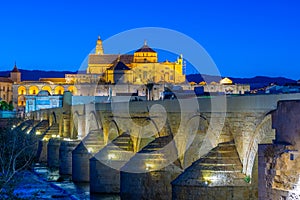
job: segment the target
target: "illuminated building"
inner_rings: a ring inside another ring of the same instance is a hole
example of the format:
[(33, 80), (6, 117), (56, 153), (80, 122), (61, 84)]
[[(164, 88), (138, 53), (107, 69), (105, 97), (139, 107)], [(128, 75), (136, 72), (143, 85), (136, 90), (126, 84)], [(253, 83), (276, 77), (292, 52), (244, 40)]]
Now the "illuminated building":
[(13, 83), (17, 83), (21, 81), (21, 74), (16, 65), (15, 63), (13, 70), (10, 72), (10, 76), (9, 78), (5, 77), (0, 77), (0, 100), (5, 101), (8, 103), (12, 101), (13, 99)]
[(125, 54), (121, 55), (115, 54), (105, 54), (100, 37), (99, 37), (96, 44), (95, 53), (89, 55), (88, 61), (88, 65), (86, 70), (86, 74), (70, 75), (66, 75), (67, 82), (79, 83), (98, 82), (115, 84), (116, 83), (120, 84), (125, 83), (130, 84), (134, 84), (163, 83), (180, 84), (185, 82), (185, 76), (183, 73), (183, 57), (181, 54), (175, 62), (163, 61), (165, 62), (158, 62), (158, 53), (148, 46), (146, 40), (142, 47), (134, 52), (134, 54)]

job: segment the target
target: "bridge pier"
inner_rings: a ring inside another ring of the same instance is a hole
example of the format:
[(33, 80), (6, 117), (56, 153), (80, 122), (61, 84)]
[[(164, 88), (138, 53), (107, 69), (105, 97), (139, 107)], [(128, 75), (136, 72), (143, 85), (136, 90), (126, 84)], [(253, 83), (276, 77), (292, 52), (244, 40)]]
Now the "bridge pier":
[(170, 182), (178, 176), (182, 171), (180, 163), (177, 158), (177, 152), (173, 138), (170, 134), (169, 136), (160, 137), (151, 142), (147, 145), (127, 162), (121, 169), (121, 187), (120, 194), (122, 199), (171, 199), (172, 193), (172, 188)]
[(51, 138), (48, 143), (47, 148), (47, 157), (48, 167), (53, 168), (51, 167), (58, 168), (60, 163), (59, 162), (59, 151), (60, 145), (62, 140), (58, 138)]
[(90, 180), (90, 168), (89, 164), (90, 160), (94, 155), (97, 152), (104, 147), (105, 143), (104, 144), (103, 131), (101, 130), (94, 130), (96, 131), (91, 131), (84, 139), (72, 152), (72, 180), (76, 182), (89, 182)]
[(132, 141), (127, 133), (123, 133), (104, 148), (97, 153), (94, 157), (90, 159), (90, 193), (120, 193), (120, 170), (123, 165), (134, 155)]
[(48, 140), (42, 140), (44, 139), (40, 140), (39, 139), (38, 150), (38, 157), (37, 159), (39, 163), (47, 163), (47, 152)]
[(59, 150), (59, 173), (62, 175), (72, 175), (72, 152), (80, 142), (79, 140), (74, 140), (72, 141), (62, 141)]
[(227, 142), (225, 143), (221, 143), (216, 147), (212, 149), (209, 153), (205, 155), (195, 162), (189, 167), (172, 182), (172, 199), (177, 200), (192, 199), (196, 199), (201, 196), (206, 199), (210, 199), (223, 200), (223, 199), (234, 200), (246, 199), (255, 200), (258, 198), (257, 187), (257, 163), (253, 170), (252, 177), (242, 173), (242, 165), (235, 144), (232, 142)]

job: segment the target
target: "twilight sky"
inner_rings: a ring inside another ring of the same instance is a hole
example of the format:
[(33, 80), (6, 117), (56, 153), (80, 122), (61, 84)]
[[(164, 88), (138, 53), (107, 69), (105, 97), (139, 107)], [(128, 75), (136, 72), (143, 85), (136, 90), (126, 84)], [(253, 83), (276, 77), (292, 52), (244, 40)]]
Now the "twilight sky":
[(300, 37), (300, 1), (296, 0), (184, 0), (152, 0), (148, 1), (94, 0), (55, 0), (35, 1), (31, 0), (19, 1), (0, 1), (0, 70), (11, 70), (15, 61), (20, 69), (65, 70), (76, 71), (86, 56), (94, 47), (98, 34), (104, 40), (123, 31), (135, 28), (146, 27), (161, 27), (176, 30), (192, 38), (202, 45), (215, 62), (222, 76), (245, 77), (252, 77), (257, 75), (276, 76), (283, 76), (295, 79), (300, 79), (300, 61), (299, 57)]

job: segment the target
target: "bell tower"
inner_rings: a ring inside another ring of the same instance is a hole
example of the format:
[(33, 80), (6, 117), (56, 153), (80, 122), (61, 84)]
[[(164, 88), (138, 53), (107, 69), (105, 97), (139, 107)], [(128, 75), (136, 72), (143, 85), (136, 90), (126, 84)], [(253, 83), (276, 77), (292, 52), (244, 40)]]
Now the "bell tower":
[(97, 39), (95, 54), (98, 55), (103, 55), (104, 53), (103, 46), (102, 45), (102, 41), (99, 35), (98, 37), (98, 41)]
[(16, 65), (16, 62), (13, 69), (10, 73), (10, 79), (16, 83), (21, 82), (21, 73), (18, 69)]

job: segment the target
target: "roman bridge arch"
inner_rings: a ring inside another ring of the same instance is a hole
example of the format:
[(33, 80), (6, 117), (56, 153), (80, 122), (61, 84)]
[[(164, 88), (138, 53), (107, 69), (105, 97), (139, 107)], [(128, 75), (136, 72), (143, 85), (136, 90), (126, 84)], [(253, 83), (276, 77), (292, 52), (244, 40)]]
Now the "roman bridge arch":
[(205, 141), (205, 137), (208, 129), (209, 124), (206, 117), (203, 115), (199, 113), (192, 116), (187, 122), (185, 133), (189, 136), (185, 138), (187, 139), (187, 140), (185, 144), (185, 149), (182, 160), (182, 166), (184, 169), (189, 166), (195, 161), (200, 158), (202, 154), (200, 150), (203, 143), (208, 142), (210, 141)]
[(100, 117), (99, 117), (95, 111), (91, 111), (88, 116), (87, 120), (86, 121), (86, 131), (87, 135), (90, 131), (98, 130), (102, 129), (102, 125)]
[(250, 140), (246, 153), (246, 158), (244, 159), (243, 168), (243, 173), (247, 175), (251, 175), (252, 173), (256, 155), (257, 155), (258, 151), (258, 145), (260, 144), (267, 143), (271, 144), (273, 139), (275, 139), (275, 129), (272, 128), (272, 115), (267, 113), (261, 122), (256, 128)]
[(105, 132), (104, 135), (106, 143), (108, 143), (115, 139), (116, 138), (121, 134), (120, 131), (120, 129), (115, 120), (111, 120), (108, 124), (109, 124), (108, 127), (108, 131), (105, 135)]
[(146, 117), (148, 118), (145, 118), (139, 131), (138, 135), (133, 142), (134, 144), (134, 151), (137, 152), (147, 145), (148, 144), (157, 138), (160, 137), (160, 132), (158, 127), (154, 120), (150, 119), (152, 118)]

